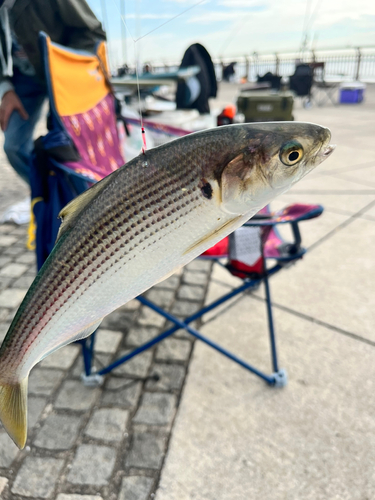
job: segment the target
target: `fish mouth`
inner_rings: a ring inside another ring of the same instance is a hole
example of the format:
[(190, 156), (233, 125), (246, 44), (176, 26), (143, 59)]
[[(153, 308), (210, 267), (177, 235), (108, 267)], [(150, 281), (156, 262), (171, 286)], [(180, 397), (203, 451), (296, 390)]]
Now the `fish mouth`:
[(322, 147), (316, 155), (316, 159), (317, 158), (321, 161), (322, 161), (329, 157), (335, 149), (336, 147), (336, 145), (332, 144), (325, 147)]
[(333, 145), (328, 145), (327, 148), (320, 154), (325, 158), (326, 158), (331, 155), (334, 150), (335, 150), (336, 146), (335, 144), (331, 144)]

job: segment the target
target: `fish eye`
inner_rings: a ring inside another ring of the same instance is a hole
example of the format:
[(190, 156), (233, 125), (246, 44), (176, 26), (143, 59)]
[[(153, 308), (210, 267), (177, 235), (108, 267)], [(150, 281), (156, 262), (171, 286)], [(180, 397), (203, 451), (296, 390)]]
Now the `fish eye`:
[(280, 150), (279, 156), (282, 163), (288, 166), (292, 166), (298, 163), (303, 157), (304, 153), (302, 145), (296, 141), (290, 141), (282, 146)]

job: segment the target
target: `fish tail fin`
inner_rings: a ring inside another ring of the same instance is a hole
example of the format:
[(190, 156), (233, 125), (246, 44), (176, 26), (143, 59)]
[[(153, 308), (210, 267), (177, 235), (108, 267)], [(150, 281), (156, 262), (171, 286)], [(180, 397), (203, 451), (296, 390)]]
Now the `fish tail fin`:
[(0, 384), (0, 418), (6, 430), (15, 443), (20, 449), (24, 448), (27, 437), (27, 397), (28, 377), (26, 377), (17, 384)]

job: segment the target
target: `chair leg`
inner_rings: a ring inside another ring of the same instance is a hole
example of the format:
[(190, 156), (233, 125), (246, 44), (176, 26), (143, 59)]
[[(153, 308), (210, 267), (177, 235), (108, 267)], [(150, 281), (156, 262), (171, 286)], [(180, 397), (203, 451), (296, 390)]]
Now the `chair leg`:
[[(261, 378), (273, 387), (281, 387), (286, 384), (279, 384), (280, 375), (276, 374), (268, 375), (262, 372), (211, 340), (187, 324), (187, 321), (180, 320), (142, 296), (137, 298), (142, 304), (146, 305), (170, 321), (174, 323), (176, 327), (184, 329), (196, 338), (200, 340), (235, 362), (256, 375)], [(243, 286), (227, 295), (236, 295), (240, 290), (249, 288), (249, 284), (244, 284)], [(167, 332), (169, 336), (174, 331), (174, 327)], [(206, 307), (205, 311), (210, 310), (210, 307)], [(203, 310), (201, 310), (198, 317), (200, 317)], [(187, 320), (191, 322), (193, 317)], [(103, 369), (100, 373), (106, 373)], [(131, 353), (127, 356), (131, 356)]]
[[(141, 296), (137, 298), (142, 304), (149, 307), (170, 321), (175, 325), (155, 338), (141, 346), (97, 372), (92, 368), (92, 362), (95, 338), (95, 333), (90, 337), (81, 341), (84, 360), (85, 373), (81, 377), (85, 385), (95, 386), (101, 384), (103, 380), (103, 376), (119, 365), (125, 362), (141, 352), (151, 347), (163, 339), (169, 336), (179, 329), (184, 329), (196, 338), (202, 341), (219, 352), (264, 380), (270, 385), (274, 387), (284, 387), (287, 382), (286, 372), (282, 369), (278, 369), (276, 346), (273, 323), (271, 303), (268, 279), (268, 274), (263, 280), (265, 284), (266, 292), (266, 299), (269, 325), (272, 356), (272, 361), (274, 372), (270, 375), (265, 374), (251, 365), (225, 349), (206, 337), (196, 330), (187, 324), (190, 323), (221, 303), (249, 288), (254, 286), (254, 282), (244, 284), (212, 304), (207, 306), (197, 313), (184, 320), (180, 320), (147, 299)], [(268, 271), (269, 276), (273, 274), (281, 267), (276, 266)]]
[(283, 369), (279, 369), (278, 362), (276, 341), (275, 334), (273, 318), (271, 297), (270, 292), (270, 288), (269, 284), (268, 275), (266, 274), (264, 278), (264, 282), (266, 298), (266, 305), (268, 322), (270, 339), (271, 353), (272, 366), (274, 371), (273, 375), (275, 379), (275, 387), (284, 387), (287, 383), (287, 372)]
[(103, 381), (103, 377), (93, 371), (92, 362), (94, 349), (96, 330), (91, 336), (81, 341), (82, 346), (82, 350), (84, 365), (84, 373), (82, 373), (81, 378), (85, 386), (95, 386), (100, 385)]

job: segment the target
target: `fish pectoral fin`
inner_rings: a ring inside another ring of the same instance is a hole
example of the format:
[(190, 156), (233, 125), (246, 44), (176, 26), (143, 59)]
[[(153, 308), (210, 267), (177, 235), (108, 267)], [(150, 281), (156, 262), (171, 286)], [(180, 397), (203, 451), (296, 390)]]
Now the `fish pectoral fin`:
[(214, 244), (215, 240), (218, 241), (223, 238), (230, 233), (239, 226), (239, 221), (243, 218), (243, 214), (239, 216), (226, 222), (202, 238), (191, 246), (185, 251), (183, 255), (186, 255), (191, 252), (197, 249), (200, 245), (205, 245), (202, 251), (203, 253), (207, 249)]
[(20, 449), (23, 449), (25, 445), (27, 437), (27, 398), (28, 376), (18, 384), (13, 385), (9, 384), (0, 385), (0, 419), (9, 435), (15, 443)]
[(58, 216), (62, 221), (56, 240), (56, 243), (60, 237), (71, 227), (76, 219), (79, 215), (90, 202), (105, 188), (109, 181), (111, 181), (113, 175), (118, 171), (116, 171), (111, 174), (95, 184), (87, 190), (67, 204), (60, 212)]

